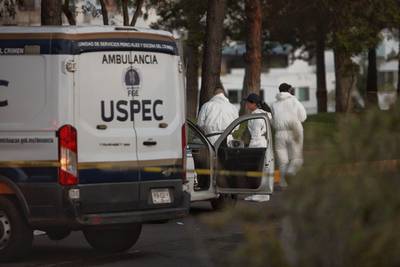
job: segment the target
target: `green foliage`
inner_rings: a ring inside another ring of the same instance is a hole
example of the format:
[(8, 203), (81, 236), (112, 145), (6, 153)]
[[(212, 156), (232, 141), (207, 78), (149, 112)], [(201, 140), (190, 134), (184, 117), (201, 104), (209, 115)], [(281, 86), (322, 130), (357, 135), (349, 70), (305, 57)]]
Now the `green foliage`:
[[(348, 266), (363, 267), (400, 266), (400, 232), (398, 228), (400, 221), (400, 137), (400, 108), (388, 112), (372, 111), (361, 114), (344, 115), (337, 117), (330, 116), (311, 118), (309, 123), (318, 124), (335, 125), (336, 130), (332, 138), (322, 140), (315, 135), (313, 140), (307, 141), (319, 144), (326, 144), (331, 148), (325, 151), (323, 145), (315, 155), (305, 157), (306, 163), (301, 172), (292, 179), (288, 189), (279, 195), (271, 195), (280, 198), (279, 202), (253, 208), (246, 206), (225, 214), (227, 221), (234, 221), (241, 224), (245, 240), (234, 254), (231, 266), (292, 266), (301, 267)], [(307, 134), (312, 134), (313, 127), (309, 127)], [(222, 215), (218, 215), (218, 221), (221, 226)]]
[(350, 55), (359, 53), (367, 48), (374, 47), (380, 39), (379, 33), (382, 29), (394, 27), (400, 23), (399, 3), (395, 0), (356, 0), (352, 1), (344, 0), (311, 0), (306, 2), (299, 0), (288, 0), (286, 1), (274, 0), (269, 1), (265, 11), (267, 23), (271, 39), (290, 43), (295, 47), (303, 46), (308, 50), (313, 50), (316, 37), (320, 33), (327, 37), (328, 45), (332, 47), (343, 51)]
[(152, 28), (161, 29), (172, 31), (175, 30), (188, 34), (188, 42), (192, 42), (196, 44), (201, 45), (203, 42), (205, 34), (206, 13), (207, 7), (207, 1), (185, 0), (168, 0), (162, 1), (154, 0), (150, 0), (148, 7), (154, 7), (159, 17), (160, 17), (157, 22), (151, 25)]
[[(334, 139), (335, 132), (337, 131), (337, 124), (336, 126), (337, 119), (340, 115), (336, 113), (319, 113), (321, 114), (312, 115), (307, 118), (307, 122), (305, 125), (305, 134), (304, 147), (306, 151), (317, 151), (321, 149), (327, 149), (331, 146), (326, 143)], [(310, 152), (306, 152), (307, 156)], [(316, 139), (319, 142), (315, 142)]]

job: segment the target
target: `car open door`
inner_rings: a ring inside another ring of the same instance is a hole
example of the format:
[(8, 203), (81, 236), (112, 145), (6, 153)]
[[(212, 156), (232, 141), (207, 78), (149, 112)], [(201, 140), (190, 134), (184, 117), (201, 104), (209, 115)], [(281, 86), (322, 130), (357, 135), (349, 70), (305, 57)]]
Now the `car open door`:
[[(214, 162), (214, 168), (213, 177), (215, 181), (217, 193), (228, 194), (240, 193), (247, 194), (257, 193), (258, 194), (270, 194), (273, 192), (274, 174), (274, 162), (272, 136), (270, 122), (266, 113), (260, 113), (241, 116), (229, 125), (214, 144), (216, 159)], [(266, 131), (262, 136), (266, 138), (267, 147), (249, 147), (251, 137), (248, 128), (248, 123), (253, 120), (261, 120), (265, 123)]]
[(191, 200), (193, 201), (202, 200), (215, 197), (215, 185), (212, 178), (214, 172), (213, 161), (215, 153), (213, 146), (201, 130), (195, 124), (188, 120), (187, 123), (188, 150), (187, 159), (187, 168), (190, 185), (193, 189), (191, 193)]

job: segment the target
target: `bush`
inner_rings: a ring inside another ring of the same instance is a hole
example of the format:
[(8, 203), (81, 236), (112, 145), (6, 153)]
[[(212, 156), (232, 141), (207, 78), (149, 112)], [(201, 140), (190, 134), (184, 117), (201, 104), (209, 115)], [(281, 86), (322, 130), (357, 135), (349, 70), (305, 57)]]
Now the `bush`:
[(331, 147), (326, 151), (322, 150), (306, 159), (306, 163), (301, 172), (294, 178), (288, 189), (279, 196), (281, 200), (275, 205), (268, 204), (254, 209), (245, 208), (232, 211), (226, 216), (231, 220), (239, 221), (245, 234), (245, 241), (236, 251), (232, 265), (237, 266), (301, 266), (313, 267), (358, 266), (367, 267), (400, 266), (400, 232), (397, 228), (400, 222), (400, 108), (389, 112), (371, 111), (364, 114), (350, 115), (340, 118), (335, 126), (336, 130), (332, 137), (321, 141), (317, 134), (309, 133), (314, 139), (315, 144), (321, 144), (321, 147)]

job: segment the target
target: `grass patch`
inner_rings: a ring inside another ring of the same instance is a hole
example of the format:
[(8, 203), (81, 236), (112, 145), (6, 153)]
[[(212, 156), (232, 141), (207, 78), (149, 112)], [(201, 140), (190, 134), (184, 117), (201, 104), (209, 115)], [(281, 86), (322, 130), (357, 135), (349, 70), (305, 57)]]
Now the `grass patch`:
[(319, 113), (321, 114), (310, 115), (304, 124), (304, 150), (322, 150), (330, 148), (329, 144), (334, 140), (335, 133), (337, 132), (337, 124), (339, 115), (335, 113)]

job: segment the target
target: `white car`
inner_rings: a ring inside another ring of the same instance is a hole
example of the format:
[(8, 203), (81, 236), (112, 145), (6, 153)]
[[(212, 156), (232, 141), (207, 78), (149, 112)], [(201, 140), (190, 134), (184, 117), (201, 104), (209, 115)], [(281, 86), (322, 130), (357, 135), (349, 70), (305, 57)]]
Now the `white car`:
[[(232, 122), (220, 136), (213, 146), (206, 136), (194, 123), (187, 121), (188, 140), (187, 149), (187, 189), (190, 193), (191, 197), (191, 202), (200, 201), (210, 201), (214, 209), (218, 209), (224, 206), (227, 201), (235, 201), (238, 194), (272, 194), (274, 181), (274, 159), (272, 137), (270, 122), (266, 114), (253, 114), (242, 116)], [(249, 148), (250, 135), (247, 129), (247, 123), (251, 120), (264, 120), (267, 127), (267, 131), (265, 135), (267, 142), (267, 148)]]

